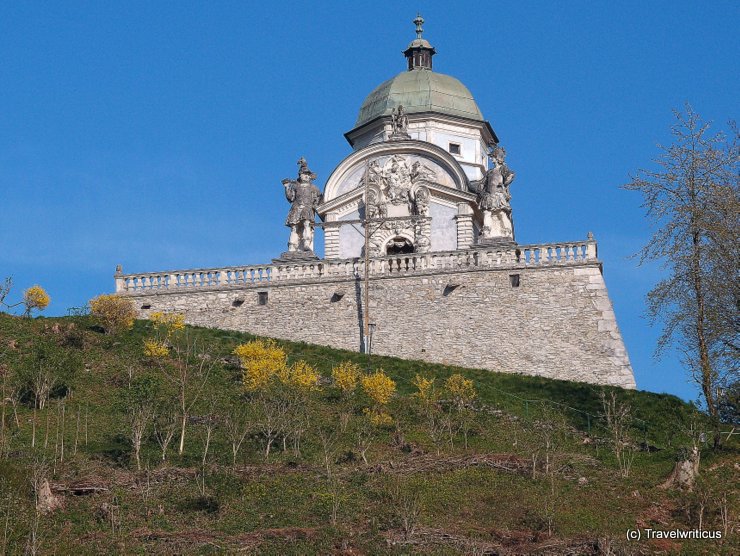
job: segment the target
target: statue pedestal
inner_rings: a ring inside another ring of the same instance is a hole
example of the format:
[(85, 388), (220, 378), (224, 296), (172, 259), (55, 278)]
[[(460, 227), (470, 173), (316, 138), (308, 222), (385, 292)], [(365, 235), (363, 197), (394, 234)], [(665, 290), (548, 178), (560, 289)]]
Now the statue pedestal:
[(395, 141), (410, 140), (411, 136), (407, 133), (398, 131), (400, 132), (394, 132), (389, 136), (389, 140), (391, 141)]
[(313, 251), (290, 251), (281, 253), (279, 258), (272, 259), (273, 264), (298, 263), (302, 263), (321, 260)]
[(507, 248), (516, 247), (517, 243), (513, 238), (509, 237), (497, 237), (481, 238), (479, 237), (476, 242), (472, 247), (473, 248), (479, 247), (484, 248), (496, 247)]

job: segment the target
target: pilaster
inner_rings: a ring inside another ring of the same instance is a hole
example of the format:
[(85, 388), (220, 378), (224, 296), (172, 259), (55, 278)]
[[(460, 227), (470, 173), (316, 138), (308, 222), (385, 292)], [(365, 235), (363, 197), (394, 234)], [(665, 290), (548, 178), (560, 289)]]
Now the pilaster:
[(473, 210), (468, 203), (458, 203), (458, 213), (455, 217), (457, 225), (457, 249), (468, 249), (472, 245), (474, 240), (473, 227)]

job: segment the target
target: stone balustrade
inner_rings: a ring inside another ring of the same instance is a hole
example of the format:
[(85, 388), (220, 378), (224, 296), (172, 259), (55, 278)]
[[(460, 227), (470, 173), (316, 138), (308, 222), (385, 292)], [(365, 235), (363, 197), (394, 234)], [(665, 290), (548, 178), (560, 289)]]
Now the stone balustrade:
[[(364, 258), (349, 259), (329, 259), (287, 264), (271, 264), (209, 269), (198, 269), (132, 274), (115, 273), (116, 293), (133, 295), (158, 291), (179, 291), (251, 286), (267, 286), (279, 283), (353, 278), (364, 276)], [(518, 245), (511, 247), (481, 246), (465, 250), (408, 254), (371, 258), (369, 265), (369, 276), (376, 277), (396, 275), (463, 271), (480, 269), (515, 268), (573, 265), (589, 262), (598, 262), (596, 241), (591, 238), (583, 241), (529, 245)]]

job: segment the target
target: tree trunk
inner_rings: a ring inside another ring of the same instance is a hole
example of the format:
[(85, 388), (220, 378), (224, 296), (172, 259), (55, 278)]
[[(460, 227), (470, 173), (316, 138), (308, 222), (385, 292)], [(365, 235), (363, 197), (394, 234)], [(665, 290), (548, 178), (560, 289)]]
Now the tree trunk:
[(202, 466), (205, 467), (207, 459), (212, 432), (212, 428), (213, 427), (209, 426), (207, 428), (207, 432), (202, 461)]
[(181, 424), (181, 431), (179, 447), (178, 454), (182, 455), (184, 451), (185, 435), (186, 426), (187, 420), (187, 415), (183, 412)]
[(700, 235), (696, 228), (694, 221), (696, 217), (692, 215), (692, 226), (694, 230), (692, 234), (692, 284), (695, 294), (697, 309), (695, 325), (697, 336), (699, 355), (699, 364), (701, 376), (701, 386), (707, 406), (707, 410), (714, 426), (714, 447), (719, 448), (721, 441), (721, 436), (719, 430), (719, 418), (714, 396), (714, 379), (706, 337), (705, 303), (700, 257)]

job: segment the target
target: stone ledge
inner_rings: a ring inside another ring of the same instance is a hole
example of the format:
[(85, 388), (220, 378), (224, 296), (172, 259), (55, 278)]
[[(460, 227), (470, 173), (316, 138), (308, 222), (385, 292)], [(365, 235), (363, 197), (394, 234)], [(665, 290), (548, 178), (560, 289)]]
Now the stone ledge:
[[(285, 286), (296, 287), (294, 286), (355, 282), (365, 280), (363, 275), (356, 276), (348, 275), (341, 276), (329, 275), (323, 275), (317, 278), (256, 281), (252, 283), (217, 284), (213, 285), (152, 288), (118, 291), (118, 295), (130, 297), (143, 297), (178, 294), (191, 294), (206, 292), (253, 290)], [(514, 270), (523, 271), (528, 270), (533, 272), (560, 270), (567, 268), (575, 269), (579, 267), (590, 266), (599, 267), (601, 263), (595, 260), (581, 262), (577, 261), (550, 265), (537, 266), (533, 265), (522, 265), (487, 267), (465, 267), (421, 270), (403, 271), (380, 275), (370, 275), (370, 282), (401, 278), (429, 277), (437, 275), (444, 276), (465, 273), (498, 272), (509, 273)]]

